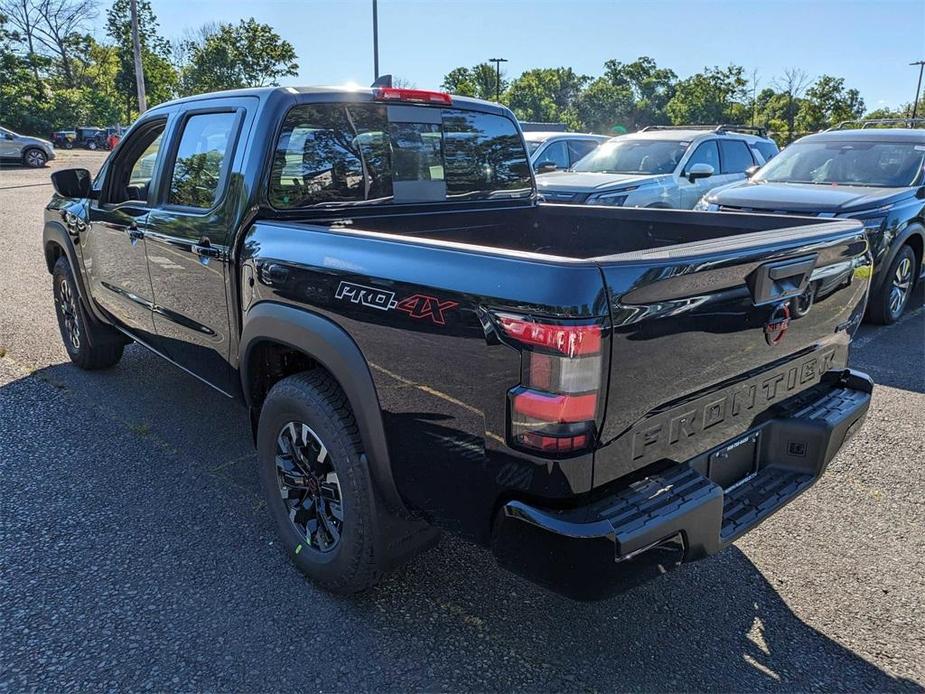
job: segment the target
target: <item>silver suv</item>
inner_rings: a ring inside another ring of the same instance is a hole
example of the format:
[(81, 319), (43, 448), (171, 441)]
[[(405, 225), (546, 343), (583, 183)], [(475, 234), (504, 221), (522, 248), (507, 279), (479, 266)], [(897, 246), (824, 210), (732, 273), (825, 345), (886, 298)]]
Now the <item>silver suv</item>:
[(760, 130), (737, 126), (651, 126), (639, 132), (613, 138), (573, 165), (569, 171), (541, 174), (537, 176), (538, 191), (547, 202), (562, 203), (691, 209), (705, 193), (716, 187), (745, 179), (747, 171), (763, 164), (778, 152), (777, 145)]
[(32, 168), (40, 168), (45, 166), (47, 162), (55, 158), (55, 152), (52, 143), (43, 139), (21, 135), (0, 126), (0, 160), (17, 162)]
[(524, 131), (524, 138), (528, 148), (532, 166), (538, 173), (542, 173), (558, 170), (567, 170), (603, 143), (612, 138), (605, 135), (585, 134), (564, 132)]

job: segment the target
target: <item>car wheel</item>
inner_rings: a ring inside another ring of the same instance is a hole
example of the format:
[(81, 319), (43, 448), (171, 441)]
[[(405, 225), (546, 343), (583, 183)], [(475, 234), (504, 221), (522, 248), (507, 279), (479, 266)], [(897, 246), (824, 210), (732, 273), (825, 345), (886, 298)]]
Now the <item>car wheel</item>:
[(28, 148), (23, 154), (23, 162), (27, 167), (34, 168), (41, 168), (45, 166), (47, 162), (47, 155), (41, 149), (35, 148)]
[(53, 291), (56, 314), (63, 343), (71, 361), (81, 369), (96, 370), (108, 368), (114, 365), (120, 360), (124, 350), (125, 340), (122, 335), (110, 327), (93, 322), (88, 318), (78, 294), (75, 280), (69, 263), (66, 257), (62, 256), (57, 261), (53, 270)]
[(287, 554), (302, 572), (329, 591), (349, 595), (374, 585), (382, 575), (383, 558), (378, 555), (375, 538), (379, 516), (356, 422), (346, 397), (336, 382), (323, 372), (311, 371), (285, 378), (272, 387), (262, 407), (258, 428), (259, 477), (267, 506), (276, 526)]
[(887, 271), (883, 286), (878, 295), (872, 298), (869, 310), (870, 317), (873, 322), (884, 325), (893, 324), (900, 318), (906, 307), (913, 290), (918, 273), (918, 264), (916, 256), (912, 248), (907, 244), (902, 247), (894, 258)]
[(74, 143), (69, 140), (67, 140), (64, 145), (65, 149), (69, 150), (73, 149), (73, 144)]
[(93, 151), (97, 149), (97, 143), (92, 140), (87, 143), (87, 149)]

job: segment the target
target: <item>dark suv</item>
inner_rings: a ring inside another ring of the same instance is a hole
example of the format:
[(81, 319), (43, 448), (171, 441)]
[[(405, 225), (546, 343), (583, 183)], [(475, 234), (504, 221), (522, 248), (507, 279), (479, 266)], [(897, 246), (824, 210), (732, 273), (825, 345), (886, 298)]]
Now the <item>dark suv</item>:
[[(875, 262), (868, 316), (874, 323), (891, 324), (901, 316), (918, 279), (922, 265), (925, 236), (925, 128), (925, 119), (899, 121), (866, 121), (859, 128), (843, 129), (848, 124), (797, 140), (747, 180), (712, 190), (705, 195), (695, 209), (707, 211), (751, 212), (856, 218), (864, 223)], [(869, 127), (902, 124), (917, 126), (908, 128)]]

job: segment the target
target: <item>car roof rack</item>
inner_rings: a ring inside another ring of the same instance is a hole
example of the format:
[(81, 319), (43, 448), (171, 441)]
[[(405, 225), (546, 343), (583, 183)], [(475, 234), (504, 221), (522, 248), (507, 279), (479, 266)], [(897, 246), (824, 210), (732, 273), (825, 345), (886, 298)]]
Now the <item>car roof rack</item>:
[(825, 130), (827, 132), (848, 129), (852, 124), (856, 125), (860, 125), (860, 129), (866, 129), (871, 127), (886, 126), (896, 126), (903, 125), (909, 128), (925, 128), (925, 117), (921, 118), (916, 118), (908, 117), (906, 118), (874, 119), (849, 120), (843, 121)]
[(711, 131), (720, 134), (730, 132), (735, 132), (747, 134), (753, 134), (762, 137), (767, 137), (767, 130), (765, 127), (734, 124), (713, 124), (711, 125), (701, 124), (695, 125), (653, 125), (642, 128), (639, 132), (648, 132), (662, 130), (698, 130)]

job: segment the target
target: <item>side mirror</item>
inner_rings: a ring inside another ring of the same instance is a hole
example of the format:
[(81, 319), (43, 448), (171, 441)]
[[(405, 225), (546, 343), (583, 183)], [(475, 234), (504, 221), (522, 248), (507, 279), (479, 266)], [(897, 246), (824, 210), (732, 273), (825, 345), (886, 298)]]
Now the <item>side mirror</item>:
[(915, 197), (918, 199), (925, 199), (925, 185), (921, 186), (920, 186), (916, 192)]
[(547, 160), (539, 163), (536, 165), (536, 169), (537, 173), (548, 173), (557, 170), (557, 167), (555, 163)]
[(711, 177), (714, 173), (714, 169), (711, 165), (703, 163), (696, 163), (689, 168), (686, 175), (689, 181), (692, 183), (696, 180)]
[(92, 197), (91, 184), (91, 174), (87, 169), (77, 168), (59, 170), (51, 174), (51, 178), (54, 189), (60, 195), (67, 198), (79, 199)]
[(750, 179), (756, 174), (761, 167), (757, 165), (753, 165), (745, 170), (746, 178)]

